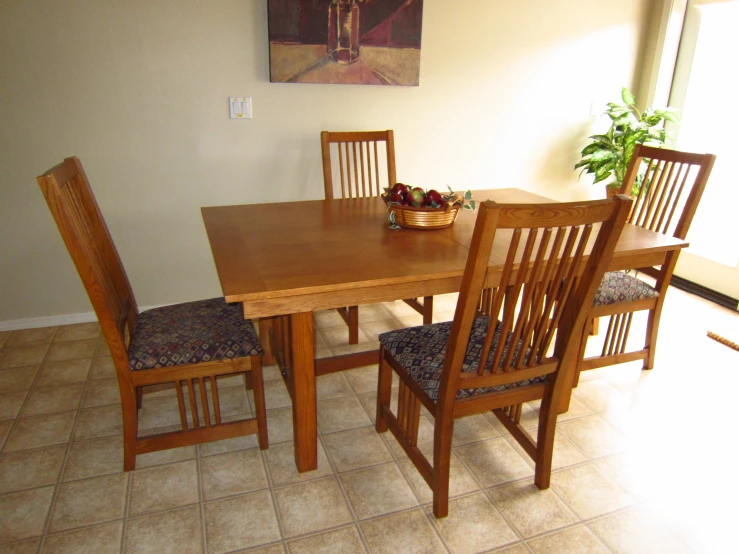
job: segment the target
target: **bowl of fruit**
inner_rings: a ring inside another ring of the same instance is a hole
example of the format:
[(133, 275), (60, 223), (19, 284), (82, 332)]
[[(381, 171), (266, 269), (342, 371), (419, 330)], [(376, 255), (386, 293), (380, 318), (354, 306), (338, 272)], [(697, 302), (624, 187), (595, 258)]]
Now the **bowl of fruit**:
[(387, 188), (381, 196), (387, 207), (391, 228), (403, 228), (429, 230), (447, 228), (453, 224), (460, 209), (475, 210), (475, 202), (471, 197), (470, 190), (463, 194), (456, 193), (450, 188), (449, 194), (442, 194), (433, 189), (426, 191), (419, 187), (411, 187), (402, 183), (398, 183)]

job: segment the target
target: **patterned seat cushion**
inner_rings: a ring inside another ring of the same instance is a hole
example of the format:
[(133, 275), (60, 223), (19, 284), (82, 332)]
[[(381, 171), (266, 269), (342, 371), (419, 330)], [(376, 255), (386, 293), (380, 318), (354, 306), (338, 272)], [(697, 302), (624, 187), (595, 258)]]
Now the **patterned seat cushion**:
[[(381, 344), (436, 404), (443, 364), (449, 338), (452, 322), (439, 323), (403, 329), (381, 334), (379, 338)], [(476, 372), (490, 319), (489, 317), (475, 318), (463, 364), (462, 372)], [(546, 379), (546, 375), (533, 379), (492, 387), (459, 390), (457, 394), (458, 400), (486, 393), (542, 382)], [(486, 364), (489, 371), (500, 337), (500, 324), (498, 321), (490, 353)], [(520, 341), (513, 357), (514, 362), (520, 354), (521, 344)], [(509, 344), (505, 343), (503, 356), (504, 358)]]
[(259, 355), (262, 349), (251, 320), (245, 320), (240, 304), (227, 304), (223, 298), (208, 299), (147, 310), (138, 315), (129, 346), (129, 365), (132, 370), (142, 370)]
[(657, 297), (660, 294), (655, 289), (645, 282), (631, 275), (620, 271), (614, 272), (607, 272), (602, 280), (593, 302), (593, 307), (596, 307)]

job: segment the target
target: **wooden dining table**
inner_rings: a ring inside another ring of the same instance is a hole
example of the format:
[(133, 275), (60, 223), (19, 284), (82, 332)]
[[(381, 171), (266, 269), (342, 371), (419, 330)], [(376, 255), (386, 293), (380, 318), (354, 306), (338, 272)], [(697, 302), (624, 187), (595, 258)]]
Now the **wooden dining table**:
[[(298, 472), (317, 469), (316, 376), (378, 362), (377, 349), (315, 360), (313, 311), (450, 293), (459, 291), (476, 215), (462, 209), (452, 227), (436, 230), (390, 229), (387, 207), (379, 197), (262, 204), (204, 207), (201, 211), (224, 297), (227, 302), (241, 302), (245, 317), (258, 319), (265, 364), (279, 362), (292, 400), (295, 455)], [(667, 252), (687, 246), (686, 242), (627, 224), (616, 247), (609, 270), (629, 269), (661, 264)], [(476, 200), (491, 200), (501, 203), (545, 203), (553, 200), (520, 189), (504, 188), (472, 191)], [(503, 264), (502, 255), (507, 250), (506, 236), (502, 234), (495, 240), (487, 272), (492, 275)]]

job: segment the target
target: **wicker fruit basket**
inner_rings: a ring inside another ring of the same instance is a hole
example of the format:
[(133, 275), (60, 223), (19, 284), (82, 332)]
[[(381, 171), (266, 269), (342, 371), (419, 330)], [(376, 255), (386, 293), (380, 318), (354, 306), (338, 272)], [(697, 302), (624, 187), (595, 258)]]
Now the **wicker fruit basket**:
[(456, 194), (448, 198), (445, 204), (439, 208), (407, 206), (394, 203), (389, 203), (389, 194), (383, 194), (382, 198), (386, 205), (391, 222), (403, 228), (425, 230), (441, 229), (450, 227), (454, 222), (463, 203), (463, 198)]

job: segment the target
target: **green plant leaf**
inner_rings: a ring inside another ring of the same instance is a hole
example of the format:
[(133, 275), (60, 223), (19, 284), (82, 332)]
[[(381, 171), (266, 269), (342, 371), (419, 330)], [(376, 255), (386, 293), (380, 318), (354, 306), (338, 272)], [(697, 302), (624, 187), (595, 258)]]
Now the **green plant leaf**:
[(624, 103), (630, 106), (634, 106), (636, 101), (634, 96), (627, 88), (623, 87), (621, 92), (621, 96)]
[(465, 192), (464, 196), (465, 200), (471, 200), (472, 196), (472, 194), (470, 190), (469, 190)]
[(581, 156), (587, 156), (599, 149), (599, 144), (597, 143), (592, 143), (587, 146), (581, 151)]

